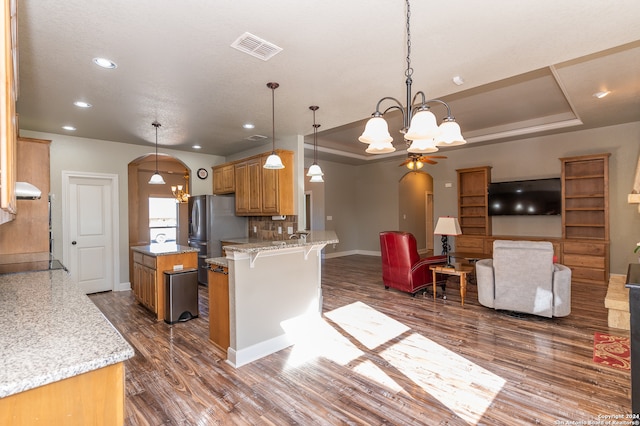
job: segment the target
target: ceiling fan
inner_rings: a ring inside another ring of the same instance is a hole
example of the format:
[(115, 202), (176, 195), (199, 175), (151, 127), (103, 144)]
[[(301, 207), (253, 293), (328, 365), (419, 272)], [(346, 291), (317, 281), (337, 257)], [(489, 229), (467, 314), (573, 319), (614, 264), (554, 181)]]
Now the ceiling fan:
[(437, 164), (437, 161), (433, 160), (434, 158), (441, 159), (446, 159), (446, 156), (436, 155), (429, 155), (409, 154), (408, 158), (398, 166), (405, 166), (411, 170), (415, 170), (419, 169), (423, 167), (425, 163), (432, 164)]

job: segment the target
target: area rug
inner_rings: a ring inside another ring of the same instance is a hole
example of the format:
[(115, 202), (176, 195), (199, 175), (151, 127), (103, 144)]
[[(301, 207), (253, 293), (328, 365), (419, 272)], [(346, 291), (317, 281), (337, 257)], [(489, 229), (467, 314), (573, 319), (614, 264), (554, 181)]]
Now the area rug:
[(593, 361), (599, 364), (603, 364), (608, 366), (625, 370), (630, 370), (630, 339), (626, 337), (620, 337), (596, 332), (594, 335), (594, 342)]

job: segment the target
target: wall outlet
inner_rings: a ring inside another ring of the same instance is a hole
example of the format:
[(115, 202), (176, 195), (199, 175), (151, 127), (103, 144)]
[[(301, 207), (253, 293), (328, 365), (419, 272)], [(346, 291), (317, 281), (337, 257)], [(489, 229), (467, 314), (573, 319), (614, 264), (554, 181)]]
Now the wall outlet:
[(280, 226), (278, 226), (278, 234), (282, 234), (282, 227)]
[(176, 271), (183, 270), (183, 265), (181, 264), (177, 265), (173, 265), (173, 270)]
[(332, 216), (327, 216), (326, 219), (327, 221), (331, 221), (333, 219)]
[(293, 227), (291, 226), (290, 225), (287, 229), (287, 233), (289, 234), (293, 234), (294, 230), (293, 232)]
[(445, 184), (445, 188), (451, 188), (453, 186), (451, 182), (446, 182)]

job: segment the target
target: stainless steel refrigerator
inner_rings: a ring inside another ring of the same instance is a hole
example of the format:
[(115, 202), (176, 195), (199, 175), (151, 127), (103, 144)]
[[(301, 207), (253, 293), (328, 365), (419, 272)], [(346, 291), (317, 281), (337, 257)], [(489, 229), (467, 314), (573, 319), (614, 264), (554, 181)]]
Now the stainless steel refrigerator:
[(246, 238), (248, 234), (248, 218), (235, 215), (235, 197), (231, 195), (200, 195), (190, 197), (188, 202), (189, 218), (189, 230), (188, 245), (199, 249), (198, 258), (198, 283), (208, 285), (207, 264), (205, 258), (221, 257), (221, 241), (225, 239)]

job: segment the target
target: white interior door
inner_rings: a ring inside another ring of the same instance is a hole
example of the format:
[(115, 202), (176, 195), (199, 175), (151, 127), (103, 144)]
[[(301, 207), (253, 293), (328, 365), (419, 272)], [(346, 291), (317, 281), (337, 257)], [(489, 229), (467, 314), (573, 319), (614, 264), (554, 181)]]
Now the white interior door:
[(115, 282), (114, 235), (114, 177), (68, 175), (66, 185), (62, 184), (66, 190), (64, 207), (65, 227), (63, 234), (63, 262), (69, 270), (71, 276), (85, 293), (92, 293), (113, 290)]

